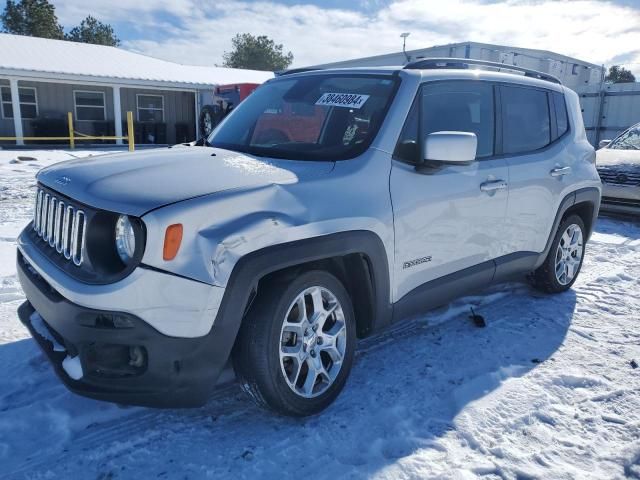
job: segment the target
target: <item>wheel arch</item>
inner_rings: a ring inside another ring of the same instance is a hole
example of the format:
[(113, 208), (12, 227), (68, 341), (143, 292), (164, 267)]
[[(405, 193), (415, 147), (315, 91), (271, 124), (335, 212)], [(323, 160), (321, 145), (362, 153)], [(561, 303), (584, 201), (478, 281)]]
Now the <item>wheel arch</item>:
[[(358, 338), (363, 338), (381, 326), (375, 324), (385, 320), (375, 321), (375, 315), (376, 301), (378, 294), (375, 287), (375, 278), (370, 256), (362, 251), (358, 253), (351, 253), (341, 256), (334, 256), (297, 264), (293, 266), (274, 271), (261, 278), (258, 282), (254, 297), (268, 284), (282, 278), (294, 278), (305, 271), (316, 270), (327, 271), (337, 278), (343, 284), (351, 299), (356, 320), (356, 330)], [(250, 307), (251, 299), (245, 310), (246, 312)]]
[(337, 233), (265, 247), (242, 257), (234, 267), (214, 323), (210, 335), (223, 335), (224, 341), (216, 341), (217, 348), (216, 357), (228, 359), (244, 317), (261, 286), (273, 279), (277, 275), (294, 275), (302, 269), (326, 268), (342, 281), (352, 298), (357, 324), (358, 336), (364, 336), (389, 324), (392, 318), (392, 306), (390, 300), (390, 269), (385, 247), (381, 239), (374, 232), (361, 230)]
[(600, 190), (595, 187), (588, 187), (577, 190), (566, 195), (560, 203), (544, 250), (540, 255), (533, 269), (538, 268), (543, 263), (549, 252), (558, 228), (563, 219), (572, 214), (578, 214), (583, 220), (586, 230), (586, 239), (589, 239), (595, 226), (599, 210), (601, 198)]

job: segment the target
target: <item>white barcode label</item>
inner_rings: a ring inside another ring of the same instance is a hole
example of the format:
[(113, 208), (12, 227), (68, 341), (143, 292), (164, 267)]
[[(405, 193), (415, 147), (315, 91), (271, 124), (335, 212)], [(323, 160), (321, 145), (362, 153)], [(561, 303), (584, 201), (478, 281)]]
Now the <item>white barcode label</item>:
[(342, 93), (324, 93), (317, 101), (314, 105), (325, 106), (333, 106), (360, 109), (368, 99), (369, 95)]

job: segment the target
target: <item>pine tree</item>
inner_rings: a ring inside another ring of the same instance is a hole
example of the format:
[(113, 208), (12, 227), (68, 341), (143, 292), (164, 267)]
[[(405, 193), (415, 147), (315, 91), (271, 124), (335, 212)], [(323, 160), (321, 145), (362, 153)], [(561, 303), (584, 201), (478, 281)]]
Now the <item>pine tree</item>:
[(21, 35), (55, 39), (63, 39), (63, 28), (58, 22), (55, 12), (55, 7), (46, 0), (7, 0), (4, 11), (0, 17), (4, 32)]
[(87, 16), (79, 25), (71, 29), (69, 33), (65, 35), (65, 39), (70, 41), (111, 46), (117, 46), (121, 43), (110, 24), (105, 24), (91, 16)]
[(237, 34), (232, 40), (233, 51), (229, 52), (225, 52), (223, 56), (224, 60), (224, 66), (228, 67), (270, 71), (275, 71), (284, 70), (290, 66), (293, 60), (293, 54), (290, 52), (283, 54), (283, 44), (277, 44), (266, 36), (256, 36), (247, 33), (243, 34)]

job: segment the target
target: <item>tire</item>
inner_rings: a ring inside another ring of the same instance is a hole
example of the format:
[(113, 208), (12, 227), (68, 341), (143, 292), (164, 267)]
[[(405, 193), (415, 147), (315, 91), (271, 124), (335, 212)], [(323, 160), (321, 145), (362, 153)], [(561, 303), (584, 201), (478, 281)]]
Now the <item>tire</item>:
[(571, 215), (562, 221), (553, 240), (550, 250), (544, 262), (533, 274), (533, 285), (538, 289), (550, 293), (560, 293), (569, 289), (575, 282), (581, 269), (584, 258), (586, 240), (584, 221), (577, 215)]
[(199, 131), (201, 137), (208, 137), (213, 130), (220, 122), (224, 117), (224, 115), (219, 106), (215, 105), (206, 105), (201, 108), (199, 119)]
[(316, 414), (328, 407), (343, 389), (352, 366), (356, 342), (355, 318), (351, 301), (345, 288), (337, 278), (327, 272), (317, 270), (306, 272), (295, 277), (283, 278), (269, 282), (269, 286), (259, 293), (243, 322), (232, 356), (234, 368), (244, 391), (248, 393), (258, 405), (284, 415), (300, 417)]

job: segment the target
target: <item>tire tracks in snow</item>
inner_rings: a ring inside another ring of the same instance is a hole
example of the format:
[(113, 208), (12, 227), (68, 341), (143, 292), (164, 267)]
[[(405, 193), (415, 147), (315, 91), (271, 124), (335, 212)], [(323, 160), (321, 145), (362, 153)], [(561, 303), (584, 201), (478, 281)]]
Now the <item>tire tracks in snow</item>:
[[(26, 475), (45, 471), (48, 465), (69, 463), (80, 454), (102, 462), (118, 456), (122, 451), (134, 447), (139, 448), (150, 443), (159, 436), (165, 436), (168, 431), (172, 434), (192, 428), (193, 422), (208, 422), (213, 417), (217, 418), (242, 416), (258, 408), (245, 396), (236, 382), (232, 381), (216, 388), (206, 405), (198, 409), (166, 410), (140, 409), (142, 411), (100, 423), (90, 424), (83, 430), (73, 435), (61, 451), (51, 452), (41, 457), (34, 456), (8, 474), (12, 476)], [(375, 335), (359, 341), (356, 354), (356, 365), (359, 357), (373, 352), (401, 339), (425, 333), (441, 326), (450, 319), (465, 315), (472, 306), (477, 312), (482, 308), (496, 303), (512, 294), (514, 289), (520, 293), (526, 292), (527, 286), (510, 285), (490, 288), (486, 295), (478, 295), (461, 298), (449, 306), (437, 310), (426, 316), (399, 323)], [(139, 407), (129, 407), (133, 410), (139, 410)]]
[[(133, 408), (130, 414), (110, 420), (92, 424), (72, 435), (59, 451), (52, 451), (41, 457), (34, 456), (10, 472), (9, 476), (27, 476), (49, 470), (51, 465), (72, 464), (80, 455), (100, 464), (118, 457), (131, 448), (141, 448), (152, 444), (156, 439), (187, 431), (197, 425), (224, 417), (242, 417), (255, 411), (255, 407), (240, 392), (236, 383), (230, 383), (218, 388), (204, 407), (192, 410), (154, 410)], [(630, 291), (620, 285), (640, 277), (634, 258), (637, 254), (636, 247), (629, 242), (613, 245), (595, 240), (588, 253), (587, 264), (575, 288), (577, 300), (575, 312), (585, 315), (598, 310), (612, 317), (629, 313), (624, 301), (629, 299), (621, 292)], [(513, 284), (490, 289), (483, 295), (460, 299), (447, 308), (438, 310), (424, 317), (401, 323), (383, 332), (359, 342), (356, 360), (403, 338), (426, 335), (451, 318), (462, 318), (469, 310), (469, 305), (479, 310), (490, 305), (511, 302), (517, 305), (522, 302), (522, 297), (533, 298), (549, 298), (553, 310), (553, 298), (537, 294), (525, 286)], [(599, 342), (597, 337), (605, 326), (589, 321), (581, 321), (580, 328), (570, 325), (568, 331), (582, 338), (582, 348), (589, 349), (592, 342)], [(581, 403), (617, 401), (630, 393), (622, 388), (611, 391), (599, 391), (582, 399)], [(603, 265), (596, 258), (611, 249), (616, 253), (615, 262)], [(489, 412), (493, 428), (500, 428), (504, 412)], [(558, 387), (570, 388), (572, 382), (579, 386), (581, 380), (557, 377)], [(482, 444), (471, 429), (460, 433), (469, 443)], [(514, 411), (513, 422), (519, 425), (528, 414)], [(536, 418), (537, 423), (553, 423), (553, 419)], [(591, 386), (607, 390), (608, 384)], [(491, 455), (491, 451), (481, 448), (480, 452)], [(555, 322), (551, 316), (544, 321)]]

